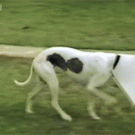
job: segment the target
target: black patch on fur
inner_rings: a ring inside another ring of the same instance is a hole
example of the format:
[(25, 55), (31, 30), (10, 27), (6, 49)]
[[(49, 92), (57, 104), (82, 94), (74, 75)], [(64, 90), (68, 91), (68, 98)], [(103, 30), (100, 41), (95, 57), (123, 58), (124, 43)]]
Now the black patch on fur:
[(62, 58), (59, 54), (53, 53), (55, 54), (50, 55), (47, 57), (47, 61), (49, 61), (55, 66), (57, 66), (61, 68), (65, 71), (67, 70), (67, 65), (64, 59), (63, 60), (63, 56)]
[(68, 69), (70, 69), (72, 72), (79, 73), (82, 71), (83, 67), (83, 63), (77, 58), (73, 58), (67, 61), (67, 65)]
[(80, 73), (82, 71), (83, 67), (83, 63), (77, 58), (73, 58), (69, 60), (66, 61), (68, 62), (65, 61), (63, 57), (58, 54), (54, 53), (55, 54), (49, 55), (48, 54), (47, 61), (49, 61), (55, 66), (57, 66), (65, 71), (67, 71), (67, 69), (68, 69), (75, 73)]
[(117, 55), (113, 66), (113, 69), (115, 69), (120, 59), (120, 55)]

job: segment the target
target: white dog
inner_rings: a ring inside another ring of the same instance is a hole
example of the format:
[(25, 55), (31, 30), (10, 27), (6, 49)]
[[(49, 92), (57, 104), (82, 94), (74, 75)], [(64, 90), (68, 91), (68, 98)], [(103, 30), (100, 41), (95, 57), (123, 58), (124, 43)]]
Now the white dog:
[[(59, 105), (58, 100), (59, 82), (56, 75), (56, 70), (61, 69), (67, 73), (71, 78), (80, 84), (85, 85), (89, 93), (90, 93), (102, 99), (106, 105), (111, 104), (113, 104), (117, 102), (116, 98), (113, 97), (104, 93), (97, 89), (97, 87), (102, 86), (112, 75), (112, 71), (117, 65), (119, 61), (120, 57), (121, 56), (111, 53), (104, 53), (98, 52), (94, 53), (90, 52), (85, 52), (70, 48), (66, 47), (54, 47), (46, 50), (45, 50), (36, 57), (33, 62), (31, 67), (30, 74), (29, 78), (24, 82), (19, 82), (15, 80), (14, 82), (19, 86), (23, 86), (29, 83), (34, 76), (33, 75), (33, 71), (36, 75), (37, 80), (37, 84), (36, 86), (28, 95), (26, 103), (26, 112), (31, 113), (33, 113), (32, 108), (31, 110), (32, 104), (32, 98), (41, 90), (41, 86), (43, 82), (40, 79), (40, 78), (46, 82), (49, 86), (51, 92), (52, 98), (52, 105), (57, 111), (64, 120), (72, 121), (70, 120), (72, 120), (71, 116), (67, 114), (63, 111)], [(101, 119), (97, 115), (94, 110), (94, 100), (88, 103), (88, 111), (90, 116), (95, 119)]]

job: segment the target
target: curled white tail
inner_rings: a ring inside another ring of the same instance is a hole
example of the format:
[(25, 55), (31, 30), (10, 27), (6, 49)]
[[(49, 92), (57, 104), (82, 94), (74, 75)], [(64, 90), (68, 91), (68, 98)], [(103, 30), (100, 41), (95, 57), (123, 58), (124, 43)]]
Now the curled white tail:
[(14, 80), (14, 83), (19, 86), (23, 86), (28, 84), (31, 80), (33, 73), (33, 66), (31, 66), (30, 73), (29, 77), (28, 78), (25, 82), (19, 82), (16, 80)]

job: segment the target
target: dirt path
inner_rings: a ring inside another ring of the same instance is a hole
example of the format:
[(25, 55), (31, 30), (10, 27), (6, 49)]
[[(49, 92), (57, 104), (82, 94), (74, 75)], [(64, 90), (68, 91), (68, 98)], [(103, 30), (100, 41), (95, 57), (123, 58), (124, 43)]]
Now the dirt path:
[[(25, 46), (21, 46), (5, 45), (0, 45), (0, 56), (16, 57), (30, 58), (34, 58), (36, 56), (46, 48), (43, 47), (35, 47)], [(91, 50), (87, 49), (89, 50), (83, 50), (86, 51), (93, 51), (93, 52), (97, 51), (101, 51), (115, 53), (120, 53), (131, 54), (135, 54), (135, 51), (121, 51), (105, 50)]]

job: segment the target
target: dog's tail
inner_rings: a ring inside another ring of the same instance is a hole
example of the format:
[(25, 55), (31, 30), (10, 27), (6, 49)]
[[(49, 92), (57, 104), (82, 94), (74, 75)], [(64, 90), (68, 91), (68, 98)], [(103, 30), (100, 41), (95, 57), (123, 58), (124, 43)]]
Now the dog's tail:
[(14, 80), (14, 83), (19, 86), (23, 86), (26, 85), (31, 81), (33, 73), (33, 65), (32, 65), (30, 70), (30, 74), (28, 78), (25, 82), (19, 82), (16, 80)]

